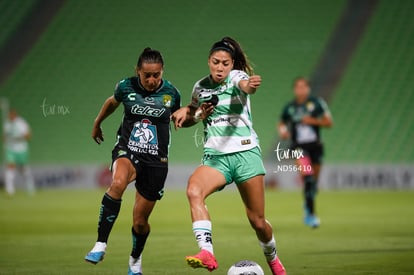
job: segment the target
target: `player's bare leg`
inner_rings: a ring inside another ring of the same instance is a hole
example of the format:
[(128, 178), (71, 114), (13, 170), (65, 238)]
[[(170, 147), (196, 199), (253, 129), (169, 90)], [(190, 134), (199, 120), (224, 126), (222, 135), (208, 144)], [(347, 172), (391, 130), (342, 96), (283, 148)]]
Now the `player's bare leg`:
[(149, 217), (157, 201), (150, 201), (145, 198), (137, 191), (135, 201), (133, 212), (133, 222), (132, 233), (133, 247), (130, 256), (129, 263), (129, 267), (128, 274), (139, 275), (137, 274), (142, 274), (142, 252), (144, 248), (145, 244), (150, 232), (150, 225), (148, 222)]
[(125, 158), (118, 158), (113, 165), (113, 179), (111, 185), (103, 197), (100, 210), (98, 226), (98, 237), (94, 247), (85, 257), (85, 261), (95, 264), (103, 260), (109, 235), (115, 222), (121, 207), (122, 196), (129, 183), (135, 179), (136, 175), (135, 169), (129, 159)]
[(260, 175), (252, 178), (243, 183), (238, 185), (238, 188), (246, 209), (246, 213), (249, 221), (252, 227), (255, 231), (264, 254), (271, 270), (273, 274), (282, 275), (286, 274), (285, 270), (277, 255), (276, 243), (271, 225), (265, 218), (264, 180), (264, 176)]
[(189, 201), (191, 212), (191, 216), (193, 224), (193, 230), (200, 249), (199, 253), (193, 256), (187, 256), (186, 260), (189, 265), (194, 268), (206, 268), (210, 271), (217, 269), (218, 265), (214, 255), (211, 231), (212, 227), (209, 214), (205, 204), (205, 199), (211, 194), (226, 184), (226, 178), (217, 170), (208, 166), (200, 166), (195, 171), (190, 178), (187, 187), (187, 196)]
[(26, 189), (29, 195), (34, 195), (35, 193), (35, 185), (33, 176), (31, 170), (30, 166), (26, 164), (21, 166), (21, 171), (25, 179), (26, 187)]
[(16, 169), (16, 165), (14, 164), (8, 164), (5, 171), (5, 189), (8, 195), (14, 195), (15, 193), (15, 185)]

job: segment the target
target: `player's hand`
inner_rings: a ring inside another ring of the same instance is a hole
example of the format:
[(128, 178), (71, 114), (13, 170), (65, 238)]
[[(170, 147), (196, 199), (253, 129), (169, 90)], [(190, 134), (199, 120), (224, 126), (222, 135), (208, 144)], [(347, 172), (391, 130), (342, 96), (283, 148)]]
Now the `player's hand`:
[(94, 125), (93, 129), (92, 130), (92, 137), (94, 141), (98, 144), (101, 144), (104, 140), (103, 133), (101, 127), (99, 126)]
[(283, 132), (283, 130), (279, 130), (279, 137), (283, 140), (291, 139), (290, 138), (290, 132), (288, 130), (284, 130)]
[(253, 88), (251, 89), (256, 89), (260, 87), (262, 80), (260, 75), (253, 75), (249, 77), (248, 83), (248, 87)]
[(213, 113), (214, 109), (215, 106), (211, 103), (210, 102), (206, 102), (206, 103), (201, 104), (199, 108), (197, 109), (196, 114), (199, 113), (199, 119), (202, 120), (206, 119), (207, 117)]
[(173, 121), (175, 129), (181, 128), (183, 127), (183, 123), (187, 120), (187, 118), (189, 111), (189, 107), (187, 106), (185, 107), (183, 107), (174, 112), (171, 116), (171, 120)]
[(315, 118), (308, 115), (304, 115), (306, 116), (303, 116), (301, 122), (302, 124), (313, 125), (317, 125), (319, 121)]

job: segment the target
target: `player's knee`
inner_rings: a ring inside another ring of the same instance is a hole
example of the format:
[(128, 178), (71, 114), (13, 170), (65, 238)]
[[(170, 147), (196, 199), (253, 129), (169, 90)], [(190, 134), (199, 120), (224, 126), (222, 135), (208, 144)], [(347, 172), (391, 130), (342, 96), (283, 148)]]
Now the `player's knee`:
[(188, 182), (187, 191), (186, 193), (189, 200), (191, 203), (191, 201), (203, 199), (202, 196), (202, 189), (198, 183), (197, 185), (197, 179), (191, 176)]
[(127, 186), (127, 184), (125, 180), (118, 178), (114, 178), (111, 185), (108, 190), (108, 193), (112, 196), (110, 197), (116, 198), (118, 199), (122, 197), (123, 193), (125, 190)]
[(187, 197), (190, 202), (196, 201), (201, 199), (201, 193), (199, 189), (195, 186), (188, 186), (187, 191), (186, 190)]
[(135, 218), (133, 222), (134, 231), (138, 234), (144, 234), (148, 233), (149, 229), (149, 224), (147, 220), (143, 218)]
[(259, 232), (263, 232), (265, 231), (267, 226), (268, 226), (268, 223), (267, 223), (265, 218), (261, 216), (252, 216), (248, 218), (250, 219), (249, 220), (251, 225), (254, 230)]

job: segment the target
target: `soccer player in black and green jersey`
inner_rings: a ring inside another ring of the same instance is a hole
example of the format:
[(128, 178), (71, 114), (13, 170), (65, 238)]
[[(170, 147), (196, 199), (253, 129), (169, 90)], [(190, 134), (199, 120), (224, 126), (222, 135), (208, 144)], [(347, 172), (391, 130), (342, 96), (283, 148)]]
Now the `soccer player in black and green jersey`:
[(112, 175), (113, 181), (103, 197), (100, 209), (98, 227), (98, 238), (92, 250), (85, 256), (85, 260), (94, 264), (103, 260), (110, 232), (120, 210), (122, 196), (129, 183), (135, 180), (136, 194), (133, 212), (133, 220), (132, 233), (133, 247), (130, 256), (128, 274), (142, 274), (141, 259), (141, 254), (150, 231), (148, 220), (157, 200), (160, 200), (163, 195), (164, 185), (168, 169), (168, 149), (170, 142), (170, 117), (173, 112), (180, 108), (180, 93), (171, 83), (162, 78), (164, 62), (160, 52), (147, 47), (139, 57), (136, 70), (137, 76), (124, 79), (117, 84), (114, 95), (108, 98), (103, 105), (95, 121), (92, 132), (92, 137), (99, 145), (103, 140), (103, 134), (101, 128), (102, 121), (110, 115), (122, 103), (124, 107), (124, 114), (121, 125), (117, 134), (117, 141), (112, 154)]
[(311, 90), (308, 80), (303, 77), (299, 77), (294, 80), (294, 90), (295, 98), (284, 107), (278, 127), (279, 134), (282, 139), (291, 139), (291, 148), (295, 150), (303, 150), (303, 156), (297, 160), (298, 169), (301, 173), (304, 184), (305, 214), (304, 223), (314, 229), (320, 225), (320, 219), (316, 216), (314, 203), (317, 190), (317, 183), (322, 161), (323, 153), (323, 146), (320, 135), (320, 127), (331, 127), (333, 122), (330, 112), (324, 100), (310, 95)]

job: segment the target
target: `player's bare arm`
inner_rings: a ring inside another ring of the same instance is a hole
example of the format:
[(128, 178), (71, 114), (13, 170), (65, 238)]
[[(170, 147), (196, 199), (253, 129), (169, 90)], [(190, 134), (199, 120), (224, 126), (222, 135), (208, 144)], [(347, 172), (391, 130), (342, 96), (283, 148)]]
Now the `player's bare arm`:
[(323, 116), (319, 118), (315, 118), (310, 116), (304, 116), (302, 119), (302, 123), (315, 126), (324, 127), (328, 128), (332, 127), (333, 123), (331, 116), (328, 114), (324, 114)]
[(277, 124), (277, 128), (280, 138), (283, 139), (289, 139), (290, 137), (290, 133), (286, 124), (282, 122), (279, 122), (278, 126)]
[(172, 114), (171, 118), (174, 123), (175, 129), (182, 128), (190, 127), (194, 125), (201, 120), (203, 120), (209, 116), (214, 110), (214, 106), (210, 103), (202, 103), (199, 108), (195, 108), (194, 106), (189, 105), (181, 108)]
[(27, 141), (29, 141), (31, 139), (32, 135), (30, 130), (26, 133), (25, 133), (23, 138)]
[(241, 89), (243, 91), (248, 94), (254, 94), (260, 86), (261, 84), (261, 76), (259, 75), (251, 75), (248, 80), (240, 80), (239, 85), (239, 86)]
[(101, 144), (104, 140), (104, 138), (102, 130), (100, 125), (107, 117), (115, 111), (120, 104), (121, 103), (117, 101), (114, 96), (110, 96), (112, 97), (107, 98), (97, 116), (94, 122), (92, 132), (92, 137), (96, 143)]

